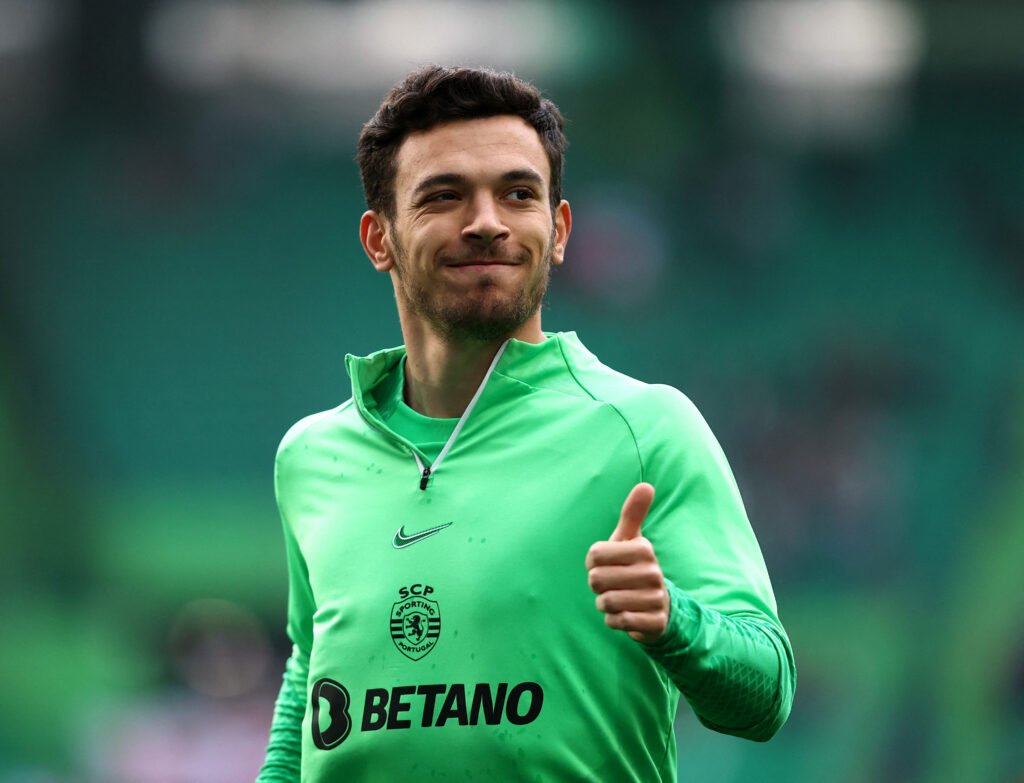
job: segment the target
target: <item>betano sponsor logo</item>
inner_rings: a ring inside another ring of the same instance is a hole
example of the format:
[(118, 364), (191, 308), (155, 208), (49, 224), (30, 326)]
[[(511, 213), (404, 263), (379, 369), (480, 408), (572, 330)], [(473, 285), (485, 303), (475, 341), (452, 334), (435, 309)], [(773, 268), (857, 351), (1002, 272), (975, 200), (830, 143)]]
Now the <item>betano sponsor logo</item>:
[[(364, 693), (360, 726), (360, 732), (399, 730), (424, 727), (499, 725), (505, 722), (521, 726), (534, 722), (542, 711), (544, 699), (543, 689), (538, 682), (521, 682), (513, 685), (504, 682), (496, 684), (480, 683), (470, 686), (462, 683), (395, 686), (391, 688), (368, 688)], [(336, 681), (322, 677), (312, 689), (313, 711), (312, 729), (314, 745), (321, 750), (329, 750), (339, 745), (349, 737), (353, 723), (349, 710), (350, 701), (348, 690)], [(327, 703), (328, 724), (322, 727), (324, 711), (321, 707), (321, 700)]]
[(543, 706), (543, 690), (537, 682), (521, 682), (510, 687), (508, 683), (489, 684), (477, 683), (468, 694), (467, 685), (460, 683), (394, 687), (390, 689), (378, 688), (367, 689), (364, 704), (361, 731), (403, 729), (411, 728), (414, 724), (423, 727), (442, 727), (449, 723), (461, 726), (478, 726), (482, 720), (487, 725), (499, 725), (504, 719), (515, 725), (526, 725), (537, 719)]

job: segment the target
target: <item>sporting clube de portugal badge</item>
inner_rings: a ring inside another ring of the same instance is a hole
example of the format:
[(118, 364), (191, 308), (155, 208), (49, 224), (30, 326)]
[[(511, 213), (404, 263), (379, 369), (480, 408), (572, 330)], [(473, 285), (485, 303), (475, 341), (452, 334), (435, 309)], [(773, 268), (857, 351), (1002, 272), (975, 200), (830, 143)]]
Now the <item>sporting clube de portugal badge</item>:
[(435, 591), (429, 585), (413, 584), (399, 590), (400, 600), (393, 604), (390, 617), (390, 630), (392, 639), (398, 650), (412, 660), (420, 660), (435, 647), (440, 633), (441, 625), (440, 609), (438, 603), (429, 596)]

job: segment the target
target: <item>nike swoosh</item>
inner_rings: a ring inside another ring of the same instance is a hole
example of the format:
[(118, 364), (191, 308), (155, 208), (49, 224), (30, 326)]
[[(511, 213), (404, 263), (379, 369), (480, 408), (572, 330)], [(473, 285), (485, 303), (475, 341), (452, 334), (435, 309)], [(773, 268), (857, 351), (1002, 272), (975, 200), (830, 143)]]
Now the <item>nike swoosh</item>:
[(438, 533), (453, 524), (449, 522), (438, 526), (409, 535), (407, 535), (403, 525), (396, 533), (393, 540), (393, 547), (397, 549), (404, 548), (425, 539)]

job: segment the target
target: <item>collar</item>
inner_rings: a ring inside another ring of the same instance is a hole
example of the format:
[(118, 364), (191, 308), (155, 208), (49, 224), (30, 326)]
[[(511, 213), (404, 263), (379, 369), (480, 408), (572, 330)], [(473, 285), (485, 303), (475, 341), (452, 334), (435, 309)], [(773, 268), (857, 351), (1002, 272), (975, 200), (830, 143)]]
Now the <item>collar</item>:
[[(532, 343), (511, 339), (495, 368), (494, 372), (534, 387), (547, 387), (560, 384), (568, 365), (586, 364), (597, 359), (583, 345), (574, 331), (569, 332), (545, 333), (547, 339), (540, 343)], [(393, 390), (386, 384), (390, 380), (393, 384), (397, 373), (391, 372), (406, 355), (405, 345), (381, 350), (362, 357), (349, 354), (345, 357), (346, 369), (352, 384), (352, 396), (364, 415), (373, 412), (388, 398)]]
[[(538, 344), (511, 339), (501, 345), (472, 399), (436, 459), (428, 466), (415, 446), (388, 429), (378, 409), (396, 396), (394, 386), (401, 378), (398, 366), (407, 354), (404, 347), (383, 350), (365, 357), (346, 356), (346, 368), (352, 381), (353, 397), (361, 415), (367, 423), (392, 439), (404, 445), (414, 458), (420, 477), (419, 488), (424, 491), (458, 438), (481, 398), (486, 397), (489, 405), (513, 399), (541, 385), (549, 387), (570, 381), (572, 373), (566, 371), (570, 362), (568, 353), (581, 353), (596, 361), (583, 347), (575, 333), (546, 333), (546, 340)], [(494, 384), (490, 382), (494, 375), (519, 382)]]

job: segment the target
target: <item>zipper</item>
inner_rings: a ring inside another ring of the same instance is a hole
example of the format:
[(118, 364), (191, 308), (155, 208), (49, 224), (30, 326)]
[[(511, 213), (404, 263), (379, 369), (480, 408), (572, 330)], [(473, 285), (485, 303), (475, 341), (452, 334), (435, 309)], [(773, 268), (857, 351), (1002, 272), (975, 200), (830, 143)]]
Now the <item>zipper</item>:
[(510, 341), (506, 340), (498, 349), (477, 389), (441, 451), (431, 465), (426, 465), (413, 445), (396, 434), (378, 424), (375, 419), (367, 414), (361, 401), (358, 406), (361, 414), (370, 426), (388, 438), (407, 447), (415, 460), (419, 475), (419, 490), (426, 491), (432, 475), (436, 474), (442, 462), (454, 444), (471, 412), (475, 407), (489, 379)]

